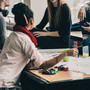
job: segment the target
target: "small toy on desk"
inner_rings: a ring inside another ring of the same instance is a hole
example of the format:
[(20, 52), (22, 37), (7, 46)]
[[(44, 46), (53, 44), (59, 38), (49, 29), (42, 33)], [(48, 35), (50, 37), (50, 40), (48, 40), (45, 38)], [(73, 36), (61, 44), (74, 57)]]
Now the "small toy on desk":
[(44, 74), (53, 75), (57, 73), (57, 70), (55, 69), (49, 68), (51, 69), (46, 69), (41, 72)]
[(61, 66), (57, 66), (53, 67), (58, 69), (58, 71), (61, 71), (65, 68), (63, 66), (65, 65), (59, 65)]
[(59, 65), (61, 66), (57, 66), (53, 68), (58, 68), (58, 71), (69, 71), (68, 67), (64, 67), (64, 65)]
[(56, 74), (58, 71), (69, 71), (68, 67), (62, 67), (65, 65), (62, 65), (54, 67), (54, 69), (52, 68), (46, 69), (42, 71), (43, 74), (52, 75)]
[(64, 71), (69, 71), (68, 68), (69, 67), (67, 67), (62, 70)]
[(89, 55), (89, 46), (84, 46), (82, 52), (83, 50), (83, 58), (86, 57), (90, 56)]

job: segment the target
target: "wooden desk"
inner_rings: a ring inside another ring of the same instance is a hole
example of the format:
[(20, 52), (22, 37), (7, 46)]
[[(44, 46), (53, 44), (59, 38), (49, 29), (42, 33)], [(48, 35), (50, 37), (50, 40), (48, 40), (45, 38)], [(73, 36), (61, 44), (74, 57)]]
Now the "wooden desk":
[[(21, 77), (21, 82), (23, 89), (24, 90), (89, 90), (90, 88), (90, 84), (89, 86), (90, 82), (90, 74), (86, 74), (82, 72), (84, 71), (81, 72), (72, 70), (66, 71), (58, 71), (58, 73), (54, 75), (45, 75), (40, 72), (43, 70), (31, 70), (27, 71), (23, 71)], [(63, 50), (59, 49), (58, 51), (57, 49), (53, 50), (48, 49), (46, 50), (39, 50), (41, 54), (42, 53), (46, 53), (44, 52), (48, 53), (49, 50), (49, 54), (51, 50), (51, 53), (56, 53)], [(87, 59), (90, 59), (90, 57), (88, 58), (86, 58), (85, 61), (87, 61)], [(71, 58), (75, 58), (76, 61), (76, 58), (74, 57)], [(70, 59), (69, 61), (71, 62)], [(72, 63), (71, 64), (74, 66)], [(76, 63), (75, 65), (77, 66)]]
[(90, 36), (90, 35), (86, 34), (83, 35), (81, 31), (72, 31), (71, 34), (71, 36), (73, 36), (85, 39)]
[(74, 79), (78, 80), (76, 79), (82, 79), (88, 77), (90, 77), (90, 75), (85, 74), (80, 72), (72, 71), (58, 71), (58, 73), (53, 75), (47, 75), (40, 73), (42, 70), (29, 70), (29, 72), (34, 74), (42, 78), (43, 79), (44, 79), (49, 82), (55, 82), (69, 80), (76, 80)]
[[(82, 78), (80, 79), (76, 78), (78, 79), (72, 79), (72, 72), (74, 71), (69, 71), (65, 72), (63, 71), (59, 71), (57, 74), (53, 75), (44, 75), (38, 72), (40, 71), (37, 70), (32, 70), (28, 71), (24, 71), (21, 78), (21, 82), (23, 89), (24, 90), (77, 90), (75, 89), (80, 90), (89, 90), (90, 88), (90, 84), (89, 86), (90, 82), (90, 75), (87, 75), (82, 73)], [(80, 72), (77, 72), (77, 76), (79, 73)]]
[(71, 34), (71, 36), (80, 37), (78, 38), (83, 38), (82, 32), (80, 31), (72, 31)]

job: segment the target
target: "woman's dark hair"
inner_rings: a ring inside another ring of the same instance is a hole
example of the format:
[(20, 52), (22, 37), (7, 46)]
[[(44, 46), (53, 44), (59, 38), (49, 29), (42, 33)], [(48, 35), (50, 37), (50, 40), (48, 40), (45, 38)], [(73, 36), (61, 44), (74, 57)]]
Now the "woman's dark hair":
[(15, 18), (15, 23), (18, 25), (25, 27), (28, 23), (30, 18), (33, 18), (33, 13), (29, 7), (23, 3), (18, 3), (17, 5), (16, 3), (12, 9), (12, 13), (15, 15), (14, 20)]

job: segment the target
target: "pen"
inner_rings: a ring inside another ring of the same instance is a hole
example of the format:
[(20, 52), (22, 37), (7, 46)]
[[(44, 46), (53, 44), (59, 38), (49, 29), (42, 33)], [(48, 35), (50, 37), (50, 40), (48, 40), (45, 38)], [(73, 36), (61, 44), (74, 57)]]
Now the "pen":
[[(75, 40), (73, 43), (73, 47), (76, 48), (78, 48), (77, 42)], [(77, 69), (78, 67), (78, 55), (76, 55), (77, 63)]]
[[(77, 69), (78, 67), (78, 55), (76, 55), (77, 61)], [(76, 44), (76, 48), (78, 48), (77, 45), (77, 41)]]

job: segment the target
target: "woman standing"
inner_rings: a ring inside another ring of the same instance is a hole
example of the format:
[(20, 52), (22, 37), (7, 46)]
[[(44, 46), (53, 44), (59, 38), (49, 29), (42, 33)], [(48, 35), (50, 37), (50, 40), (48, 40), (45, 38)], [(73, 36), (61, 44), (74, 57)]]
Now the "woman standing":
[(70, 35), (71, 23), (71, 14), (69, 8), (67, 4), (64, 0), (47, 0), (48, 6), (46, 9), (44, 16), (40, 23), (36, 26), (38, 29), (39, 30), (39, 29), (43, 29), (49, 21), (50, 29), (50, 31), (46, 32), (38, 31), (34, 31), (33, 33), (35, 37), (36, 36), (38, 42), (38, 46), (41, 48), (65, 48), (69, 47), (69, 39)]

